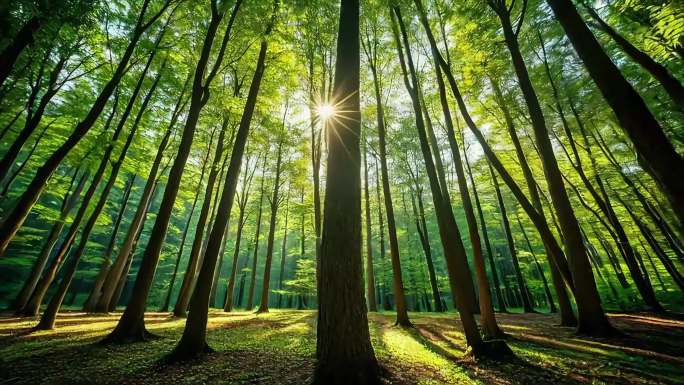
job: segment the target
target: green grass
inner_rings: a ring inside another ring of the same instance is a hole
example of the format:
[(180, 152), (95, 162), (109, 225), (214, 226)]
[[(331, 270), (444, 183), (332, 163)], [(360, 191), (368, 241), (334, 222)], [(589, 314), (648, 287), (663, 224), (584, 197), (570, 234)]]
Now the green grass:
[[(181, 333), (185, 321), (160, 313), (148, 313), (147, 324), (149, 330), (160, 337), (143, 343), (103, 346), (96, 343), (115, 325), (119, 315), (93, 316), (76, 313), (61, 314), (55, 330), (29, 333), (36, 320), (0, 319), (0, 384), (306, 384), (310, 379), (315, 362), (315, 313), (311, 311), (276, 311), (266, 314), (212, 312), (209, 319), (208, 343), (217, 351), (202, 359), (182, 364), (167, 366), (158, 363), (173, 348)], [(562, 384), (582, 383), (603, 384), (674, 384), (684, 382), (684, 323), (647, 316), (614, 315), (611, 320), (631, 336), (616, 341), (575, 337), (571, 329), (554, 327), (555, 317), (541, 314), (502, 314), (497, 316), (504, 330), (512, 336), (508, 341), (517, 358), (502, 363), (475, 361), (465, 354), (467, 350), (456, 313), (410, 313), (415, 329), (405, 329), (393, 326), (394, 314), (389, 312), (370, 314), (370, 332), (376, 354), (387, 375), (385, 383), (400, 384)]]

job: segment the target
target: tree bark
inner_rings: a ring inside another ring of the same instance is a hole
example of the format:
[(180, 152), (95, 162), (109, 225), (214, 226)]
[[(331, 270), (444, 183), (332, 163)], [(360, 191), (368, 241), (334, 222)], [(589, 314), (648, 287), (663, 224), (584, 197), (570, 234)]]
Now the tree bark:
[(374, 384), (378, 382), (379, 368), (370, 340), (362, 275), (361, 234), (360, 147), (360, 97), (359, 92), (360, 70), (359, 23), (359, 0), (341, 0), (334, 85), (332, 91), (335, 96), (337, 115), (330, 122), (328, 140), (328, 157), (322, 238), (320, 254), (320, 283), (318, 295), (317, 347), (316, 352), (317, 361), (314, 373), (313, 383), (330, 385), (341, 384)]
[(27, 46), (33, 42), (34, 34), (39, 31), (43, 23), (37, 15), (34, 15), (24, 24), (10, 43), (0, 54), (0, 85), (1, 87), (11, 72), (17, 59), (21, 53)]

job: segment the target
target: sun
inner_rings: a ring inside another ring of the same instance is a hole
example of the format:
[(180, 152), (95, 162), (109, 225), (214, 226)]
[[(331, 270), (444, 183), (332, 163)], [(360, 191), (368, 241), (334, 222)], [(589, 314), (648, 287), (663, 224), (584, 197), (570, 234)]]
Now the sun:
[(335, 115), (335, 107), (329, 104), (322, 104), (317, 106), (316, 111), (318, 115), (322, 120), (326, 120)]

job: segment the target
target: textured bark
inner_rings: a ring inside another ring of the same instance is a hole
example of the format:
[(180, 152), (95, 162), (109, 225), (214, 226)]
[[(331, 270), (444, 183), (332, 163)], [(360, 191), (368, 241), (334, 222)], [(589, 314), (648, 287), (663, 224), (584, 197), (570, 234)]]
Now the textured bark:
[(252, 118), (257, 101), (260, 86), (265, 70), (265, 63), (268, 45), (268, 39), (274, 26), (278, 9), (279, 1), (275, 0), (272, 17), (261, 40), (260, 48), (255, 70), (246, 100), (242, 116), (238, 127), (218, 208), (218, 215), (210, 233), (206, 251), (199, 274), (196, 287), (191, 298), (188, 317), (183, 334), (178, 344), (170, 354), (170, 360), (181, 360), (193, 358), (210, 350), (206, 341), (206, 333), (209, 303), (212, 280), (222, 242), (227, 226), (235, 196), (236, 188), (239, 177), (244, 151), (248, 136)]
[(359, 88), (360, 58), (359, 35), (359, 0), (341, 0), (339, 28), (333, 94), (343, 100), (336, 100), (337, 116), (331, 120), (328, 129), (335, 134), (328, 135), (328, 158), (323, 230), (320, 254), (320, 282), (318, 296), (317, 348), (316, 353), (317, 360), (313, 380), (313, 384), (374, 384), (378, 382), (379, 368), (370, 340), (362, 275), (361, 236), (360, 145), (360, 101)]
[(660, 186), (672, 205), (680, 223), (684, 223), (684, 158), (678, 154), (666, 136), (662, 128), (641, 97), (623, 76), (620, 71), (607, 55), (582, 19), (571, 0), (547, 0), (556, 17), (598, 88), (615, 113), (622, 128), (629, 137), (635, 147), (639, 161)]
[(5, 217), (0, 225), (0, 254), (2, 254), (16, 234), (44, 189), (50, 177), (62, 161), (90, 130), (105, 107), (109, 98), (123, 77), (138, 41), (142, 35), (166, 9), (171, 4), (167, 1), (146, 23), (144, 17), (150, 0), (144, 0), (136, 25), (131, 36), (127, 47), (112, 76), (100, 93), (85, 118), (81, 121), (63, 144), (50, 155), (43, 165), (38, 168), (34, 177), (24, 192), (17, 200), (11, 210)]
[[(208, 26), (194, 75), (189, 109), (178, 150), (169, 174), (161, 204), (137, 275), (133, 290), (133, 295), (113, 332), (105, 338), (105, 342), (120, 342), (145, 340), (149, 335), (145, 327), (144, 315), (146, 304), (168, 225), (188, 157), (191, 149), (196, 127), (202, 108), (207, 103), (208, 93), (208, 88), (215, 73), (213, 69), (205, 79), (205, 73), (218, 27), (225, 13), (219, 13), (215, 2), (211, 2), (212, 16)], [(230, 33), (235, 14), (242, 1), (238, 0), (224, 35), (223, 41), (213, 68), (219, 68)]]

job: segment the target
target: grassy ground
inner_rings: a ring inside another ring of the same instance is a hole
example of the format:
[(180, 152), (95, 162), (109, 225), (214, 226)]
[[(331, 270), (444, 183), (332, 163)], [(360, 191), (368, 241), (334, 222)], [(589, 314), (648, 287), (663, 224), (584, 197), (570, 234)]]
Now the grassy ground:
[[(308, 311), (276, 311), (261, 315), (244, 312), (210, 314), (208, 342), (217, 352), (201, 360), (180, 365), (166, 366), (159, 364), (160, 359), (171, 350), (182, 332), (184, 320), (171, 318), (167, 313), (150, 313), (147, 317), (148, 329), (162, 338), (147, 342), (124, 345), (102, 346), (97, 343), (115, 324), (120, 314), (97, 316), (74, 313), (61, 314), (55, 330), (30, 333), (30, 329), (37, 321), (12, 318), (0, 318), (0, 384), (307, 384), (314, 366), (315, 336), (315, 313)], [(376, 354), (388, 374), (384, 382), (394, 384), (658, 384), (684, 384), (684, 323), (643, 314), (612, 314), (611, 319), (628, 336), (618, 339), (593, 339), (576, 337), (569, 328), (555, 327), (555, 316), (536, 314), (498, 314), (499, 323), (510, 336), (509, 343), (517, 357), (505, 363), (476, 362), (464, 357), (464, 340), (455, 314), (411, 314), (416, 329), (394, 328), (392, 313), (371, 314), (371, 331)]]

